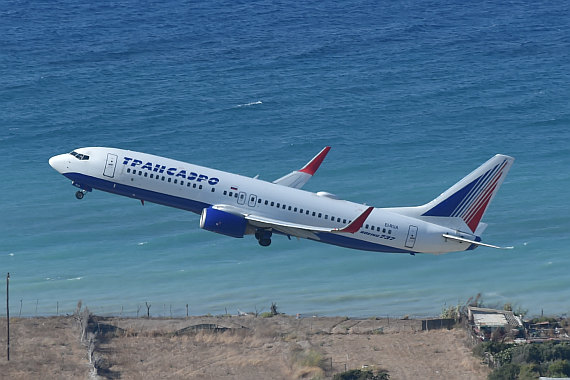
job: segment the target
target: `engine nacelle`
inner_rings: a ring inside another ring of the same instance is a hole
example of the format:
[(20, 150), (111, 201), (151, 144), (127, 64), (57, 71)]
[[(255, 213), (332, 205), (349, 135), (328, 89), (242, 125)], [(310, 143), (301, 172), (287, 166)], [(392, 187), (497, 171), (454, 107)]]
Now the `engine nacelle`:
[(203, 229), (232, 237), (241, 238), (245, 235), (247, 225), (247, 221), (242, 216), (233, 214), (210, 207), (203, 209), (200, 220), (200, 227)]

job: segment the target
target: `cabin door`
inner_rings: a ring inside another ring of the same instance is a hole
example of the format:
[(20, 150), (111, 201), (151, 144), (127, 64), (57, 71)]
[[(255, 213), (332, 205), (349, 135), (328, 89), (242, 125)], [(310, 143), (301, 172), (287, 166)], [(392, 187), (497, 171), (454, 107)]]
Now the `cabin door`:
[(409, 248), (413, 248), (415, 244), (418, 228), (418, 227), (411, 225), (409, 227), (408, 235), (406, 240), (405, 247)]
[(117, 155), (109, 153), (108, 153), (103, 175), (112, 178), (114, 177), (117, 159)]

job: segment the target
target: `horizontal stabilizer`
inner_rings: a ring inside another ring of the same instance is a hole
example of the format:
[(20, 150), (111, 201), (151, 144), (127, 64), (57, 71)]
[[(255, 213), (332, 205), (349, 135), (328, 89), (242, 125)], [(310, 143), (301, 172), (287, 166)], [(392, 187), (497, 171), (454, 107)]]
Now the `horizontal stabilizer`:
[(452, 235), (446, 234), (441, 234), (444, 238), (453, 240), (466, 243), (473, 244), (480, 246), (483, 246), (498, 249), (512, 249), (515, 247), (501, 247), (472, 240)]

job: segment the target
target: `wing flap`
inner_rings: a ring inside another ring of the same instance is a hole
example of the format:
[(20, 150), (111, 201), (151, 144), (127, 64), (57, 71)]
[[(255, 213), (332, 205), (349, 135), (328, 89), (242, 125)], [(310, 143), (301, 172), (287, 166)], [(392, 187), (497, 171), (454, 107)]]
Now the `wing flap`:
[(321, 227), (317, 226), (294, 223), (284, 221), (251, 214), (244, 214), (244, 218), (249, 221), (252, 225), (262, 228), (273, 228), (285, 234), (305, 238), (310, 238), (318, 240), (317, 233), (356, 233), (361, 228), (365, 221), (375, 207), (369, 207), (353, 221), (346, 226), (342, 228)]

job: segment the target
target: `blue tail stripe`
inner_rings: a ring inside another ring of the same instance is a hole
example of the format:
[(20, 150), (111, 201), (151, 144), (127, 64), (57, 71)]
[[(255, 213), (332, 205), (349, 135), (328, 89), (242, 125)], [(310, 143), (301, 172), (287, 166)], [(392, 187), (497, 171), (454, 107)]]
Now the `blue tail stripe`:
[(458, 205), (469, 193), (474, 187), (477, 183), (479, 179), (477, 179), (472, 182), (446, 199), (435, 206), (422, 215), (425, 216), (431, 216), (450, 217), (456, 209)]
[(486, 187), (491, 179), (492, 179), (498, 170), (500, 166), (499, 164), (492, 169), (486, 172), (483, 176), (479, 177), (478, 182), (471, 192), (467, 196), (456, 209), (452, 216), (462, 216), (465, 210), (469, 208), (472, 203)]

